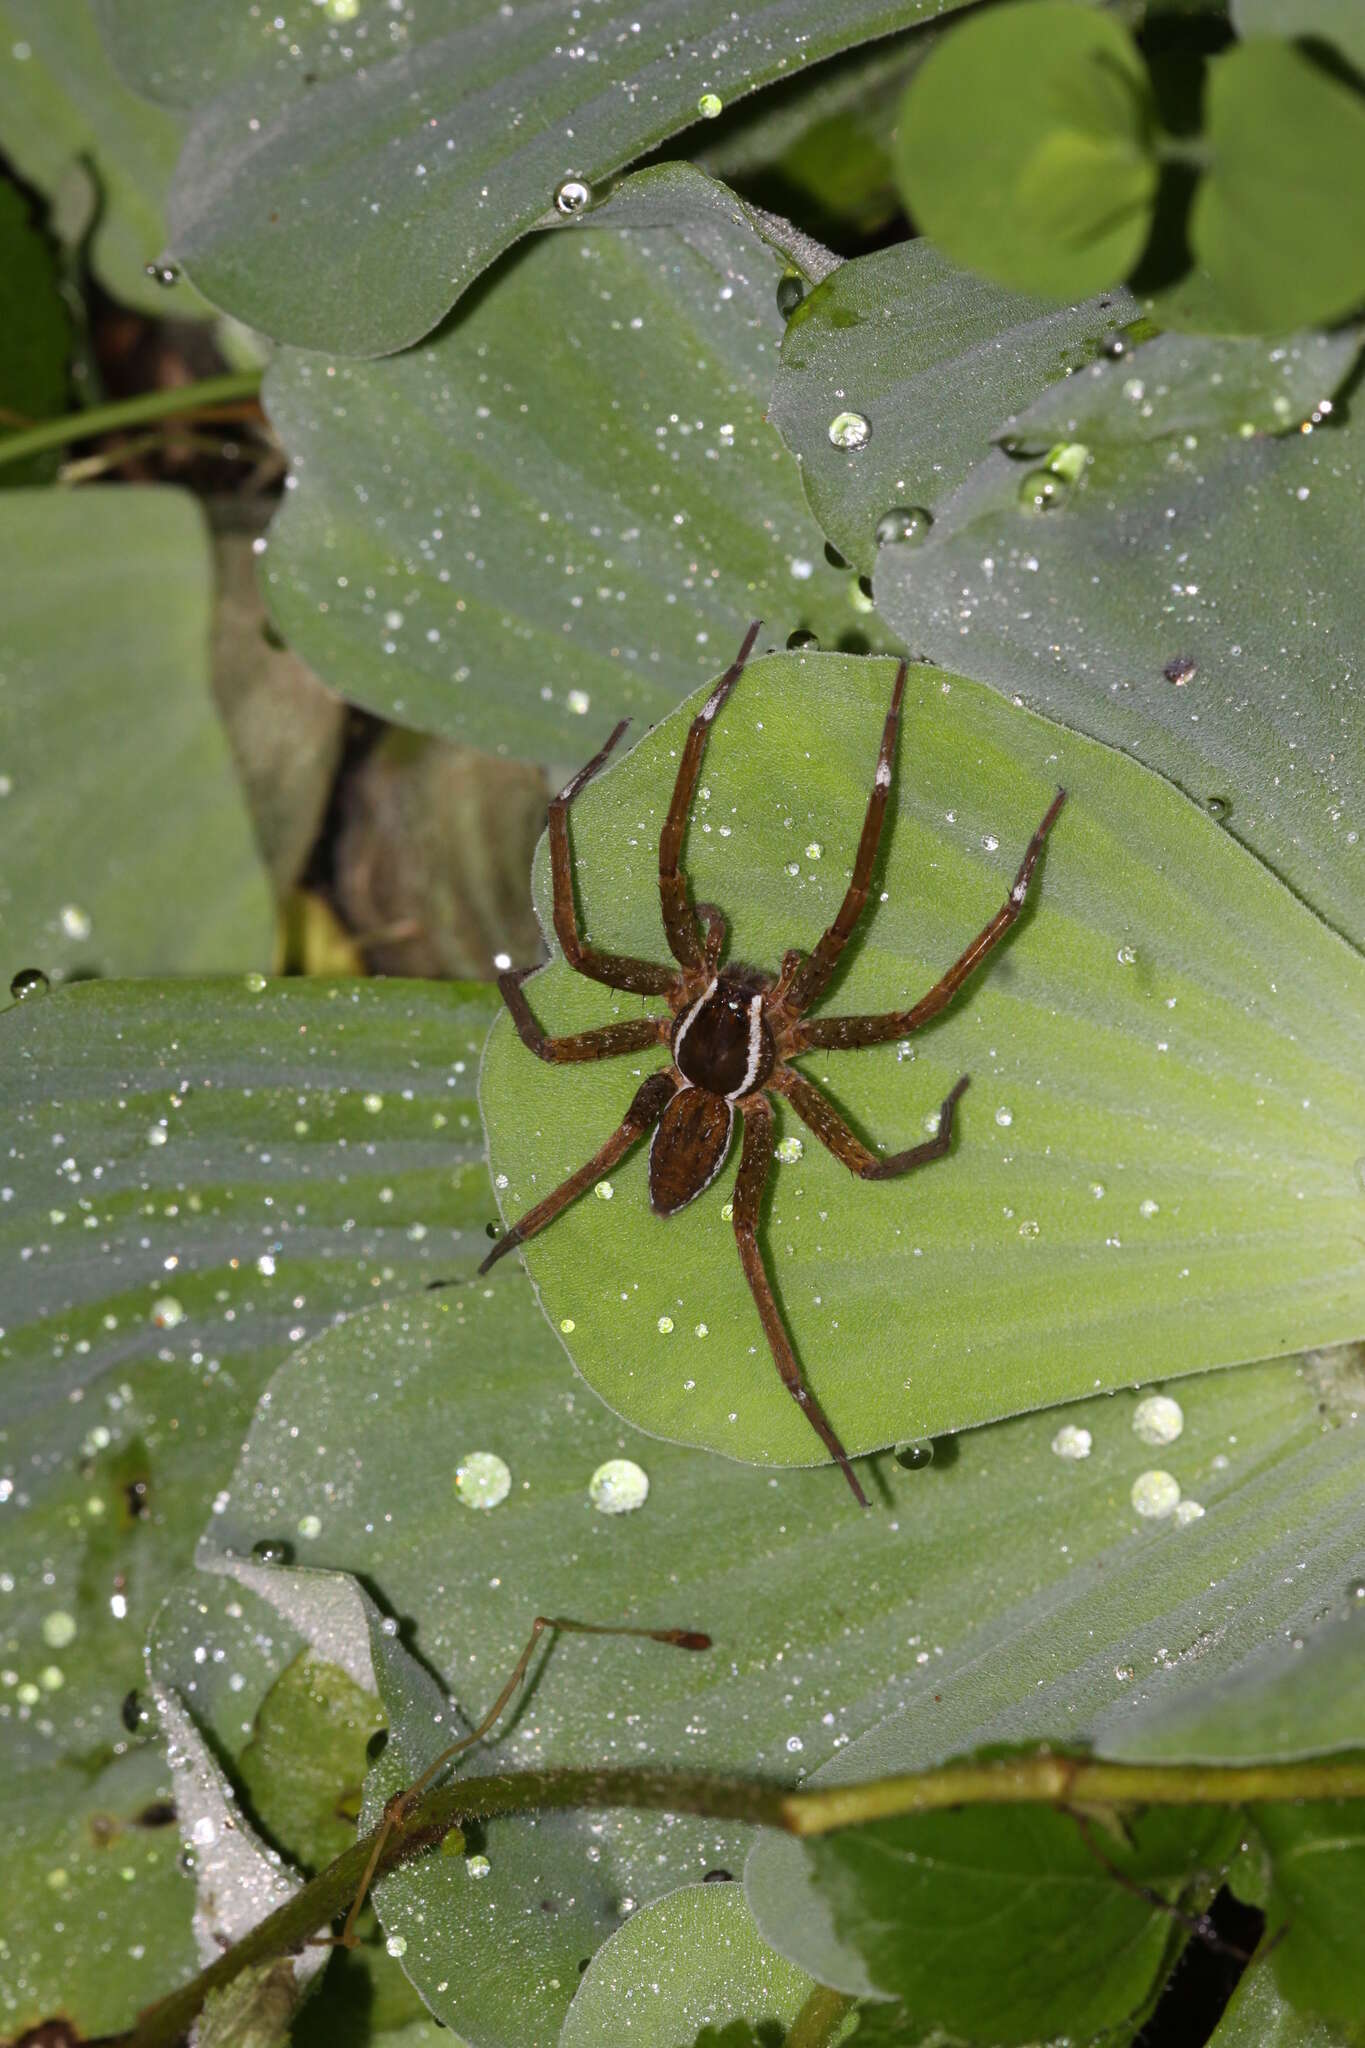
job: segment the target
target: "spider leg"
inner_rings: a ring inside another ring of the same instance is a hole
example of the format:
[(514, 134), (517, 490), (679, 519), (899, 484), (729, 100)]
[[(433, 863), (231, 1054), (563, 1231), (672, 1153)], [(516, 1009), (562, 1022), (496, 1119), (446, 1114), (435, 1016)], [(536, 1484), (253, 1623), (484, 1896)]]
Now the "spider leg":
[(1066, 792), (1060, 788), (1030, 841), (1006, 901), (944, 976), (912, 1008), (876, 1015), (806, 1019), (791, 1029), (787, 1049), (793, 1054), (812, 1047), (847, 1049), (864, 1047), (902, 1037), (928, 1021), (947, 1006), (970, 975), (1015, 922), (1020, 914), (1044, 841), (1065, 800)]
[(480, 1265), (479, 1274), (484, 1274), (509, 1251), (547, 1226), (572, 1202), (621, 1159), (658, 1120), (679, 1085), (668, 1068), (647, 1078), (635, 1095), (620, 1126), (589, 1160), (511, 1226)]
[(646, 1049), (666, 1039), (673, 1019), (648, 1017), (621, 1021), (579, 1033), (557, 1037), (543, 1034), (520, 985), (536, 969), (524, 968), (502, 972), (498, 978), (498, 987), (523, 1043), (539, 1058), (550, 1063), (572, 1063), (595, 1060)]
[(718, 906), (707, 903), (699, 903), (695, 906), (697, 915), (705, 923), (707, 930), (705, 945), (705, 969), (708, 976), (714, 976), (718, 968), (727, 928), (727, 922), (723, 913)]
[(604, 951), (585, 944), (579, 933), (575, 906), (567, 819), (570, 802), (599, 771), (629, 725), (628, 719), (617, 724), (604, 746), (549, 803), (548, 815), (553, 895), (553, 922), (565, 959), (576, 971), (613, 987), (640, 994), (668, 996), (676, 991), (677, 978), (672, 970), (656, 963)]
[(904, 660), (899, 666), (886, 719), (851, 880), (838, 914), (822, 936), (814, 950), (786, 983), (784, 992), (788, 1009), (798, 1017), (821, 996), (847, 943), (865, 909), (872, 871), (882, 833), (892, 776), (892, 762), (908, 666)]
[(673, 793), (660, 837), (659, 856), (659, 879), (662, 917), (667, 943), (676, 960), (686, 969), (701, 970), (707, 965), (693, 912), (689, 906), (687, 879), (679, 870), (679, 858), (695, 785), (711, 725), (743, 670), (762, 624), (756, 620), (749, 628), (737, 656), (693, 720), (679, 762)]
[(860, 1506), (869, 1505), (844, 1448), (805, 1381), (777, 1307), (758, 1244), (757, 1229), (761, 1200), (774, 1155), (772, 1112), (762, 1093), (745, 1097), (740, 1105), (743, 1121), (743, 1147), (733, 1200), (733, 1222), (740, 1258), (778, 1373), (817, 1435), (838, 1464)]
[(780, 1092), (823, 1145), (855, 1174), (869, 1180), (894, 1178), (946, 1155), (950, 1148), (954, 1107), (968, 1084), (967, 1075), (959, 1080), (942, 1103), (936, 1136), (892, 1155), (877, 1155), (865, 1147), (821, 1092), (803, 1076), (780, 1064), (770, 1076), (766, 1086)]

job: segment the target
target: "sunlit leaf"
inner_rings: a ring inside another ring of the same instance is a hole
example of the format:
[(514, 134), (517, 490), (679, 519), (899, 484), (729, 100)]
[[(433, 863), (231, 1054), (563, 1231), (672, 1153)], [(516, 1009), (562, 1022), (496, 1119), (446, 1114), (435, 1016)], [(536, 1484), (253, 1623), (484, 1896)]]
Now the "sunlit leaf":
[[(777, 1165), (762, 1228), (771, 1270), (810, 1383), (851, 1452), (939, 1433), (1091, 1391), (1356, 1334), (1362, 1315), (1356, 1098), (1365, 966), (1207, 818), (1134, 762), (1011, 707), (982, 686), (917, 669), (908, 685), (887, 844), (873, 904), (823, 1012), (878, 1012), (912, 1001), (936, 980), (1005, 899), (1024, 847), (1058, 783), (1069, 789), (1026, 922), (939, 1022), (902, 1047), (807, 1055), (802, 1063), (871, 1143), (895, 1150), (920, 1135), (960, 1073), (972, 1075), (951, 1157), (910, 1179), (860, 1183), (782, 1108), (781, 1128), (805, 1153)], [(641, 1428), (766, 1463), (806, 1462), (825, 1454), (773, 1369), (725, 1213), (732, 1171), (667, 1223), (649, 1212), (643, 1146), (521, 1253), (578, 1369), (611, 1405)], [(731, 917), (730, 956), (775, 971), (787, 947), (810, 947), (840, 905), (867, 797), (893, 664), (822, 655), (755, 661), (712, 730), (685, 855), (696, 896)], [(505, 1217), (511, 1223), (596, 1150), (617, 1126), (654, 1053), (574, 1067), (542, 1065), (501, 1019), (489, 1043), (480, 1090)], [(656, 847), (691, 704), (652, 733), (580, 797), (572, 821), (579, 902), (595, 944), (661, 958)], [(642, 1008), (555, 964), (527, 986), (546, 1030), (574, 1031)], [(542, 852), (536, 895), (549, 930), (548, 864)]]

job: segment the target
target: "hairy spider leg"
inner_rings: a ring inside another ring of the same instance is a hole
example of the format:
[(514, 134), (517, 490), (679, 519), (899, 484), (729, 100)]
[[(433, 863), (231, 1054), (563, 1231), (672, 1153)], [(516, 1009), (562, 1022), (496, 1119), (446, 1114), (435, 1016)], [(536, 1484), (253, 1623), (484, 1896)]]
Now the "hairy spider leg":
[(564, 1617), (538, 1616), (534, 1619), (528, 1639), (502, 1691), (477, 1727), (445, 1748), (418, 1778), (386, 1802), (375, 1842), (340, 1935), (327, 1944), (351, 1949), (359, 1944), (354, 1927), (393, 1829), (400, 1826), (419, 1797), (457, 1756), (486, 1738), (523, 1681), (541, 1635), (547, 1631), (600, 1636), (628, 1636), (642, 1638), (693, 1651), (710, 1649), (711, 1637), (703, 1632), (672, 1628), (653, 1629), (642, 1626), (591, 1624)]
[(767, 1084), (782, 1093), (821, 1143), (854, 1174), (867, 1180), (892, 1179), (945, 1156), (950, 1149), (954, 1109), (969, 1082), (969, 1076), (961, 1077), (940, 1106), (938, 1129), (933, 1137), (894, 1154), (878, 1155), (865, 1147), (819, 1089), (790, 1067), (778, 1066)]
[(609, 986), (640, 994), (669, 996), (675, 989), (677, 978), (673, 971), (657, 963), (596, 949), (583, 942), (578, 929), (572, 875), (572, 861), (567, 822), (569, 806), (576, 795), (600, 771), (629, 725), (629, 720), (620, 721), (602, 748), (549, 803), (548, 818), (552, 876), (554, 928), (567, 963), (578, 971)]
[(790, 1054), (816, 1047), (851, 1049), (882, 1043), (908, 1034), (944, 1009), (970, 975), (1016, 921), (1022, 909), (1032, 876), (1048, 833), (1065, 801), (1066, 791), (1060, 788), (1030, 841), (1006, 901), (944, 976), (912, 1008), (878, 1015), (835, 1016), (804, 1020), (790, 1029)]
[(865, 909), (873, 869), (883, 830), (892, 777), (892, 764), (908, 667), (904, 660), (899, 665), (885, 721), (877, 761), (851, 880), (839, 911), (813, 951), (787, 982), (784, 963), (784, 994), (788, 1008), (799, 1016), (821, 996)]
[(668, 1068), (647, 1078), (634, 1097), (620, 1126), (588, 1161), (511, 1226), (480, 1265), (479, 1274), (485, 1274), (505, 1254), (543, 1229), (605, 1172), (615, 1165), (658, 1121), (678, 1085)]
[(680, 758), (674, 788), (659, 842), (659, 880), (662, 920), (669, 949), (684, 969), (704, 970), (707, 964), (694, 913), (689, 905), (687, 878), (678, 865), (695, 785), (712, 724), (745, 667), (761, 627), (761, 621), (751, 623), (735, 659), (692, 722)]
[(498, 976), (498, 987), (524, 1045), (542, 1060), (551, 1063), (571, 1063), (591, 1061), (641, 1051), (668, 1039), (672, 1017), (630, 1019), (563, 1037), (543, 1034), (522, 990), (522, 982), (537, 969), (524, 968), (505, 971)]
[(739, 1105), (743, 1121), (743, 1146), (733, 1200), (733, 1225), (741, 1262), (779, 1375), (809, 1423), (841, 1469), (858, 1503), (865, 1508), (870, 1505), (838, 1436), (806, 1384), (783, 1323), (762, 1258), (757, 1232), (762, 1196), (774, 1160), (773, 1115), (763, 1094), (756, 1094), (743, 1098)]

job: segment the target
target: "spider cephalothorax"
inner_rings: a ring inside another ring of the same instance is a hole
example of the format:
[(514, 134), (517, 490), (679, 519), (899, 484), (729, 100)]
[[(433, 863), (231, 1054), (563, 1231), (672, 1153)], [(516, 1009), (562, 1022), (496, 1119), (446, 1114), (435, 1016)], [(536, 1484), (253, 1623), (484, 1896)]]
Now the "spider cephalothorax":
[(950, 1148), (954, 1107), (968, 1081), (962, 1077), (942, 1102), (935, 1136), (896, 1154), (876, 1154), (863, 1145), (822, 1093), (788, 1062), (815, 1048), (856, 1048), (898, 1039), (938, 1014), (1018, 917), (1044, 840), (1065, 799), (1060, 789), (1030, 841), (1006, 901), (943, 977), (910, 1008), (876, 1015), (810, 1017), (865, 907), (892, 779), (892, 759), (908, 665), (899, 666), (849, 886), (839, 912), (810, 954), (790, 950), (776, 976), (738, 965), (720, 966), (727, 922), (714, 904), (692, 905), (679, 861), (691, 801), (711, 725), (740, 675), (759, 631), (757, 622), (688, 730), (660, 840), (659, 875), (664, 934), (678, 968), (596, 950), (578, 934), (566, 816), (572, 799), (604, 763), (626, 728), (623, 720), (602, 749), (549, 805), (554, 927), (569, 966), (609, 986), (666, 1000), (670, 1014), (625, 1021), (561, 1038), (543, 1034), (520, 987), (530, 970), (507, 971), (498, 982), (520, 1037), (538, 1057), (557, 1064), (593, 1060), (667, 1044), (671, 1062), (639, 1087), (619, 1127), (586, 1163), (509, 1228), (480, 1271), (543, 1228), (651, 1130), (649, 1180), (651, 1207), (666, 1219), (708, 1187), (725, 1163), (738, 1117), (744, 1134), (732, 1211), (739, 1255), (778, 1371), (863, 1506), (868, 1503), (842, 1444), (805, 1382), (765, 1272), (756, 1234), (762, 1195), (775, 1151), (769, 1094), (778, 1093), (836, 1157), (861, 1179), (890, 1179), (943, 1156)]

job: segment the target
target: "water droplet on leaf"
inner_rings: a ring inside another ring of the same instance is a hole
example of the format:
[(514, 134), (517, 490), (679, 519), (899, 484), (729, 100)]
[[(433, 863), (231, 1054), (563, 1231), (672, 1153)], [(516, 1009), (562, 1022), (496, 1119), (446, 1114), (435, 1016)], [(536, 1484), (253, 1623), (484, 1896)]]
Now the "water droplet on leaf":
[(462, 1503), (473, 1509), (486, 1510), (494, 1508), (506, 1498), (511, 1488), (511, 1471), (501, 1457), (492, 1452), (475, 1451), (462, 1458), (455, 1475), (455, 1489)]
[(649, 1489), (648, 1476), (639, 1465), (628, 1459), (611, 1459), (599, 1466), (591, 1476), (588, 1491), (593, 1506), (600, 1513), (614, 1515), (632, 1511), (644, 1505)]
[(10, 995), (16, 1002), (23, 1001), (35, 995), (45, 993), (50, 989), (50, 979), (44, 971), (38, 968), (27, 968), (21, 970), (14, 975), (10, 983)]
[(932, 525), (932, 515), (923, 507), (894, 506), (878, 518), (874, 531), (878, 547), (893, 545), (917, 545), (926, 538)]
[(563, 215), (572, 216), (581, 213), (590, 205), (592, 195), (590, 186), (581, 178), (571, 177), (562, 182), (555, 192), (554, 199), (555, 208)]
[(870, 439), (872, 430), (870, 421), (863, 414), (849, 410), (838, 413), (831, 421), (827, 430), (830, 443), (837, 448), (845, 450), (857, 450), (866, 446)]

